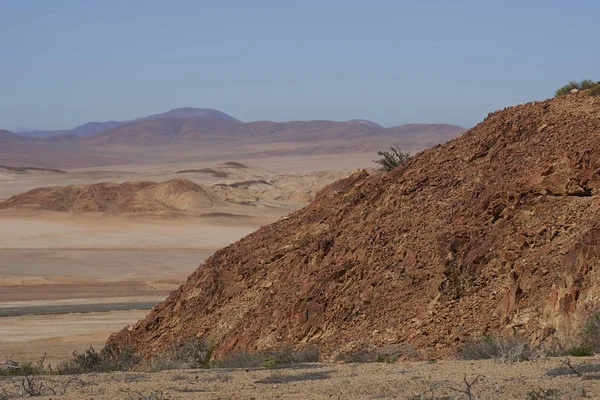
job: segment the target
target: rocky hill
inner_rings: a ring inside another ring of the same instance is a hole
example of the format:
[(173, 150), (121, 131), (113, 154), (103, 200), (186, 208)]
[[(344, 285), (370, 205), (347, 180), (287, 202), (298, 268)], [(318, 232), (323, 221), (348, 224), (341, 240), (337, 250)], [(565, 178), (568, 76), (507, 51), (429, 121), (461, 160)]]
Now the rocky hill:
[(137, 352), (151, 357), (172, 340), (194, 335), (203, 336), (216, 345), (215, 356), (238, 350), (258, 350), (287, 345), (314, 345), (330, 349), (359, 345), (385, 346), (404, 343), (442, 355), (449, 354), (466, 339), (493, 332), (517, 333), (538, 344), (554, 335), (564, 338), (577, 329), (579, 317), (598, 304), (600, 293), (600, 173), (600, 98), (579, 94), (511, 107), (493, 113), (459, 138), (420, 153), (390, 173), (372, 176), (360, 171), (323, 189), (312, 204), (215, 253), (177, 290), (153, 309), (146, 319), (110, 337), (110, 342), (118, 346), (130, 345)]
[(7, 209), (82, 213), (89, 212), (102, 212), (114, 214), (122, 214), (171, 217), (186, 214), (193, 214), (202, 212), (224, 204), (206, 188), (187, 179), (174, 179), (164, 182), (135, 181), (122, 183), (100, 183), (88, 185), (75, 185), (37, 188), (12, 197), (0, 203), (0, 210)]

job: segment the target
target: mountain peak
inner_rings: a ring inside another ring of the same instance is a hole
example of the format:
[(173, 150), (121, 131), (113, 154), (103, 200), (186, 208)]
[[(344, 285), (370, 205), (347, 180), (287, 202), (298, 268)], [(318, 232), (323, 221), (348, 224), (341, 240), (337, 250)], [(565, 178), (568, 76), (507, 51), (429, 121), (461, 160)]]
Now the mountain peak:
[(182, 107), (180, 108), (176, 108), (166, 112), (157, 114), (150, 115), (150, 116), (137, 119), (134, 121), (140, 121), (159, 118), (199, 118), (197, 117), (220, 119), (224, 120), (240, 122), (240, 121), (233, 117), (225, 113), (215, 109), (205, 108)]
[(347, 122), (352, 123), (359, 124), (361, 125), (365, 125), (370, 127), (383, 129), (384, 128), (380, 125), (374, 122), (368, 120), (362, 119), (353, 119)]

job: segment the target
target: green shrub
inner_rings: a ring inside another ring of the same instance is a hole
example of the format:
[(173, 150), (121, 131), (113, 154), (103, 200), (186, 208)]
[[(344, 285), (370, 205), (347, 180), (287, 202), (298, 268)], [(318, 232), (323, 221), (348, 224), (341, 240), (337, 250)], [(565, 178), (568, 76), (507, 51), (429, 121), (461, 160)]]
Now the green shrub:
[(389, 171), (395, 168), (399, 165), (405, 161), (410, 157), (410, 153), (404, 153), (397, 144), (390, 148), (390, 151), (378, 151), (377, 154), (382, 157), (378, 160), (373, 160), (373, 162), (379, 165), (379, 170), (385, 171)]
[(575, 357), (586, 357), (591, 356), (595, 353), (589, 345), (582, 344), (573, 347), (567, 350), (568, 355)]
[(38, 373), (42, 373), (45, 371), (39, 371), (30, 361), (25, 363), (21, 363), (16, 366), (12, 368), (4, 368), (0, 369), (0, 375), (4, 375), (9, 376), (14, 375), (18, 376), (31, 375)]
[(590, 89), (589, 94), (591, 96), (600, 96), (600, 82)]
[(570, 93), (570, 91), (574, 89), (581, 90), (592, 89), (597, 85), (593, 80), (586, 79), (579, 82), (575, 81), (571, 81), (567, 84), (558, 89), (555, 93), (555, 97), (559, 97)]
[(593, 311), (586, 317), (581, 329), (579, 336), (579, 343), (568, 350), (568, 354), (574, 356), (581, 356), (579, 357), (590, 356), (600, 352), (600, 311)]

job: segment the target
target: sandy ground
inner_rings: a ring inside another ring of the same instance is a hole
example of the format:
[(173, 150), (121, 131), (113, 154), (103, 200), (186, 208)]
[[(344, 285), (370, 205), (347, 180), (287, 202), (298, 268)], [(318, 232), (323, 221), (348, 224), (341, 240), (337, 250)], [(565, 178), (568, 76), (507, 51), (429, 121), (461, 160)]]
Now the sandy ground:
[(249, 225), (238, 226), (224, 225), (194, 220), (170, 220), (162, 221), (130, 220), (116, 217), (105, 218), (65, 215), (43, 215), (32, 217), (0, 217), (0, 360), (9, 356), (22, 360), (31, 360), (46, 352), (49, 361), (55, 364), (70, 357), (74, 350), (82, 351), (90, 345), (102, 347), (108, 335), (142, 318), (153, 305), (166, 298), (170, 291), (178, 287), (199, 264), (217, 249), (242, 237), (258, 227)]
[(98, 349), (102, 348), (108, 335), (146, 316), (147, 310), (127, 310), (125, 311), (113, 311), (97, 313), (76, 313), (52, 315), (29, 315), (14, 317), (0, 317), (0, 363), (8, 359), (33, 361), (37, 360), (46, 352), (48, 362), (56, 366), (59, 362), (70, 358), (73, 351), (82, 352), (92, 346)]
[[(307, 364), (296, 367), (272, 370), (261, 369), (253, 370), (236, 369), (206, 370), (179, 370), (154, 373), (139, 372), (81, 375), (83, 385), (71, 384), (62, 398), (67, 399), (312, 399), (547, 399), (600, 398), (600, 382), (597, 374), (592, 373), (579, 377), (573, 374), (552, 377), (545, 374), (562, 364), (558, 358), (506, 365), (487, 360), (475, 361), (440, 361), (435, 363), (421, 362), (386, 364)], [(42, 377), (46, 388), (55, 388), (60, 392), (69, 377), (61, 376)], [(1, 378), (0, 382), (6, 391), (19, 386), (18, 378)], [(598, 364), (598, 360), (589, 359), (582, 362)], [(468, 388), (465, 381), (472, 385)]]

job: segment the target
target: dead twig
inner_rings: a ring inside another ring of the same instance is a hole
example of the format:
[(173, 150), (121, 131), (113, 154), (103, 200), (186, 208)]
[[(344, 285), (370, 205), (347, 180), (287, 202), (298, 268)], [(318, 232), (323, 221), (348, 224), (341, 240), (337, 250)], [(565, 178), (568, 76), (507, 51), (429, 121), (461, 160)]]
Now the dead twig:
[(584, 376), (583, 375), (573, 367), (571, 363), (569, 358), (564, 359), (566, 360), (561, 360), (561, 363), (565, 365), (572, 371), (580, 377)]

